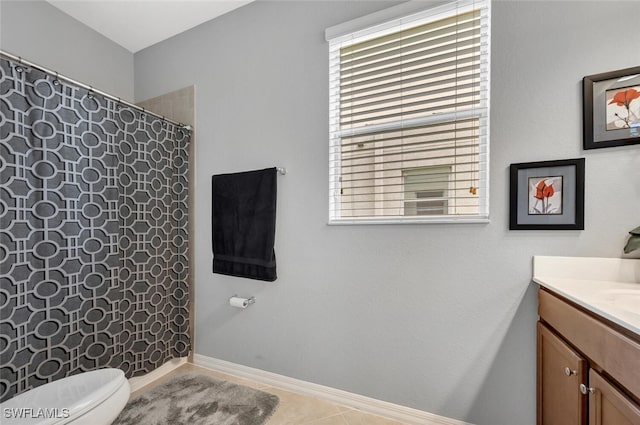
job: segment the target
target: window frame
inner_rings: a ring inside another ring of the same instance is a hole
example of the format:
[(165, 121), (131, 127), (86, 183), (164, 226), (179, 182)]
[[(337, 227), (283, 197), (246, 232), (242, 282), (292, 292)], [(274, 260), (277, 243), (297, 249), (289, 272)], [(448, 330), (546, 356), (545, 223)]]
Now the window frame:
[[(412, 1), (327, 29), (326, 36), (329, 46), (329, 71), (330, 75), (329, 88), (330, 119), (329, 128), (329, 210), (328, 225), (355, 224), (404, 224), (427, 223), (489, 223), (489, 117), (490, 49), (490, 0), (461, 0), (426, 9), (421, 1)], [(458, 15), (478, 8), (481, 9), (481, 17), (486, 32), (481, 35), (486, 42), (481, 45), (481, 55), (487, 58), (487, 63), (482, 65), (480, 87), (487, 92), (481, 100), (480, 107), (471, 109), (391, 122), (346, 130), (340, 130), (340, 88), (339, 83), (340, 49), (346, 45), (352, 45), (426, 23)], [(378, 131), (411, 128), (420, 125), (439, 123), (466, 118), (477, 118), (479, 123), (478, 168), (477, 172), (479, 185), (482, 189), (479, 196), (479, 213), (471, 215), (405, 216), (341, 217), (341, 183), (340, 156), (341, 138), (356, 135), (364, 135)], [(331, 77), (332, 73), (338, 77)]]

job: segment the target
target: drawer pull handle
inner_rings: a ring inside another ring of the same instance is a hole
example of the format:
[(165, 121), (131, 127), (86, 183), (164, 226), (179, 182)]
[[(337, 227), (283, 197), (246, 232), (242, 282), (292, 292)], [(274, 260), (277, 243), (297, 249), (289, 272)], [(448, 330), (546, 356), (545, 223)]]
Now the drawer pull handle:
[(564, 371), (565, 373), (565, 375), (569, 376), (573, 375), (577, 375), (577, 371), (576, 370), (572, 370), (568, 367), (565, 367)]
[(580, 384), (579, 388), (581, 393), (585, 395), (595, 393), (595, 388), (592, 388), (588, 387), (584, 384)]

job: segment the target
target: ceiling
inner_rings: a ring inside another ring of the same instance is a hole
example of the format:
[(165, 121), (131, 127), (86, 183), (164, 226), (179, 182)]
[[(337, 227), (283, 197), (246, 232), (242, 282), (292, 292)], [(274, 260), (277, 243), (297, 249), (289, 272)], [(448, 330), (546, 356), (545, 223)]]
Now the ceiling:
[(253, 0), (46, 0), (51, 4), (76, 19), (133, 53), (152, 45), (251, 2)]

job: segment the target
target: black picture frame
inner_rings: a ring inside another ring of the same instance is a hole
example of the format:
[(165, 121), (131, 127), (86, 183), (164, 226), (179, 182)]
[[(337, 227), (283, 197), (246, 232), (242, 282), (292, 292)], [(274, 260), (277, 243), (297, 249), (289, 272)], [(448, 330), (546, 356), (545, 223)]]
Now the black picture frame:
[[(640, 97), (634, 97), (629, 100), (629, 96), (623, 96), (629, 90), (634, 90), (630, 96), (634, 96), (640, 92), (640, 66), (588, 76), (583, 77), (583, 146), (585, 150), (629, 145), (640, 144)], [(639, 115), (633, 114), (633, 110)]]
[(584, 230), (585, 158), (580, 158), (572, 159), (510, 164), (510, 230)]

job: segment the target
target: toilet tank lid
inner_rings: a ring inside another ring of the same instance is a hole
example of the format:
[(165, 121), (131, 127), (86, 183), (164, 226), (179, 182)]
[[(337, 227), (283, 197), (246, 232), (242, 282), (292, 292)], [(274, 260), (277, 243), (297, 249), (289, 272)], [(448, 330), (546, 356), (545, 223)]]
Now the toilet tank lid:
[(78, 374), (54, 381), (23, 393), (0, 404), (0, 414), (2, 418), (2, 425), (55, 425), (63, 424), (85, 413), (104, 401), (118, 390), (126, 380), (122, 371), (118, 369), (108, 368)]

